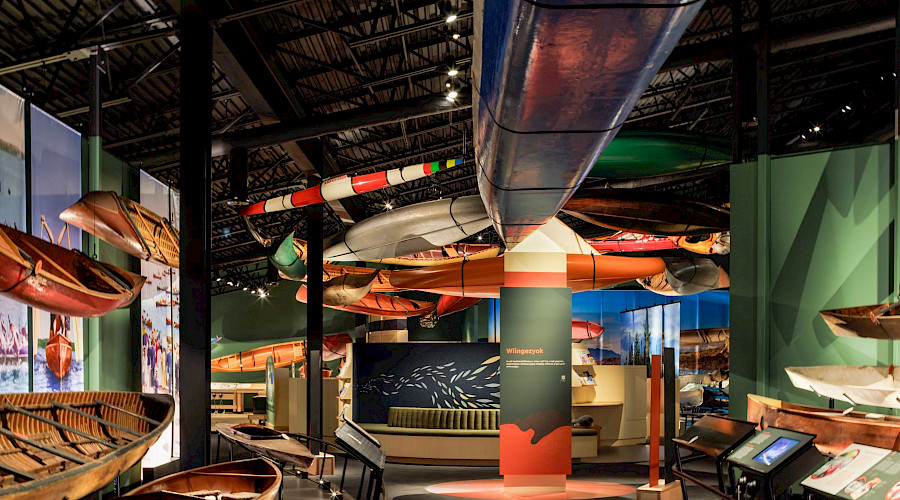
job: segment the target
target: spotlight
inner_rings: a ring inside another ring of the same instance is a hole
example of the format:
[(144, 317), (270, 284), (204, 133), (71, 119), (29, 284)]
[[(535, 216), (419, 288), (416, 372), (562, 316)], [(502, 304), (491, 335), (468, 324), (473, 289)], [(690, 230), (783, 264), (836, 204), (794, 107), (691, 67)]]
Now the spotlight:
[(452, 87), (452, 84), (450, 80), (447, 80), (445, 83), (445, 88), (449, 88), (448, 89)]
[(384, 206), (386, 210), (391, 210), (393, 209), (393, 205), (389, 202), (385, 202)]
[(234, 286), (234, 282), (231, 280), (230, 279), (227, 283), (228, 286)]
[(847, 105), (846, 104), (845, 108), (848, 112), (849, 111), (851, 110), (851, 106)]
[(483, 240), (483, 236), (482, 235), (478, 235), (477, 239), (478, 241), (482, 241)]
[(244, 286), (243, 289), (245, 291), (249, 289), (249, 288), (248, 286)]
[(448, 23), (452, 23), (456, 20), (458, 16), (454, 13), (451, 13), (446, 17), (445, 22)]
[(450, 68), (452, 69), (448, 70), (447, 75), (451, 77), (458, 75), (459, 71), (455, 68)]
[(216, 282), (220, 282), (222, 281), (222, 277), (218, 276), (217, 278), (216, 276)]
[(452, 35), (452, 37), (454, 40), (458, 40), (460, 37), (460, 33), (456, 32), (455, 31)]
[(258, 288), (257, 291), (258, 294), (262, 296), (265, 292), (264, 288)]
[(812, 130), (817, 133), (821, 131), (821, 130), (820, 126), (816, 125), (815, 125)]
[(454, 100), (458, 95), (458, 93), (456, 90), (452, 90), (447, 94), (447, 98), (450, 100)]

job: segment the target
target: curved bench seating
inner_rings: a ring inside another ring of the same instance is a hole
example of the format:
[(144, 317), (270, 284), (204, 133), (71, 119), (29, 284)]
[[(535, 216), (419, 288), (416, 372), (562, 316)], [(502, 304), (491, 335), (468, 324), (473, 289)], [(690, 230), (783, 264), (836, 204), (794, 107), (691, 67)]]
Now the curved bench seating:
[[(390, 407), (387, 424), (363, 423), (358, 424), (382, 443), (382, 447), (391, 461), (422, 463), (475, 463), (494, 464), (499, 461), (499, 409), (454, 409)], [(592, 428), (573, 428), (572, 458), (593, 457), (597, 455), (597, 430)]]

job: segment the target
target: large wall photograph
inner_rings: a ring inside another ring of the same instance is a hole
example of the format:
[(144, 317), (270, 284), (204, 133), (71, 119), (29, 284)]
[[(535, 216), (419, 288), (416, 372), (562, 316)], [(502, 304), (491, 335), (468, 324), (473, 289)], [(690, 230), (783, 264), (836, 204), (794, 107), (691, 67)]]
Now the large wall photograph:
[[(82, 178), (81, 165), (81, 135), (36, 107), (31, 106), (31, 193), (32, 197), (31, 234), (69, 249), (80, 250), (82, 237), (80, 229), (64, 224), (59, 217), (60, 213), (80, 199)], [(33, 308), (32, 314), (33, 330), (33, 387), (35, 392), (66, 391), (84, 391), (83, 356), (83, 322), (81, 318), (58, 315)]]
[[(21, 230), (26, 225), (25, 208), (25, 101), (0, 85), (0, 223)], [(29, 382), (27, 314), (27, 306), (19, 302), (0, 296), (0, 393), (29, 392)]]

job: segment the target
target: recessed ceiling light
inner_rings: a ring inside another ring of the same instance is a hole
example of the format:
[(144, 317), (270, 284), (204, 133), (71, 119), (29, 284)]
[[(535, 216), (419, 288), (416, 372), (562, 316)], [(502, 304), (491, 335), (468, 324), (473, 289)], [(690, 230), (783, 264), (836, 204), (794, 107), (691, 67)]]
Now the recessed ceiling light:
[(447, 97), (452, 100), (453, 99), (454, 99), (458, 96), (458, 92), (454, 90), (452, 90), (448, 93)]
[(455, 31), (452, 35), (452, 37), (454, 40), (458, 40), (460, 37), (460, 33), (456, 32)]
[(453, 68), (447, 72), (448, 76), (452, 76), (450, 77), (456, 76), (459, 72), (457, 69)]

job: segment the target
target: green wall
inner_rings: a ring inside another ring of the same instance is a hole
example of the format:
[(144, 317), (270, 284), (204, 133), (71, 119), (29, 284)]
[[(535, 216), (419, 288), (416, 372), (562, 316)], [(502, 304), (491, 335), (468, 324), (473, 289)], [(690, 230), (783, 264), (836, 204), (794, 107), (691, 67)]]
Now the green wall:
[(790, 366), (888, 364), (900, 359), (891, 342), (834, 337), (818, 314), (819, 310), (879, 303), (894, 298), (897, 290), (896, 239), (897, 206), (896, 163), (891, 161), (891, 149), (887, 144), (780, 157), (760, 157), (760, 161), (731, 167), (732, 232), (731, 277), (731, 350), (743, 354), (731, 357), (731, 414), (736, 417), (746, 417), (746, 394), (756, 393), (797, 403), (826, 406), (828, 401), (793, 387), (783, 368)]

